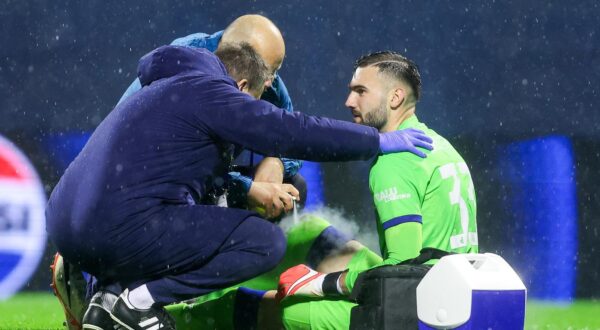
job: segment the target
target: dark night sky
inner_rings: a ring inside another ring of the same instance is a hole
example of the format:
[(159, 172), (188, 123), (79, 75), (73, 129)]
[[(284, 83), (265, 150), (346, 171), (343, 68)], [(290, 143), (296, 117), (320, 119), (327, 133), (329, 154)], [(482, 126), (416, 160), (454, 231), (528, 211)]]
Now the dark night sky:
[(0, 53), (0, 131), (23, 131), (35, 135), (50, 131), (91, 130), (107, 114), (134, 76), (138, 58), (155, 47), (194, 32), (213, 32), (222, 28), (234, 18), (243, 13), (260, 12), (272, 18), (284, 33), (287, 43), (287, 58), (281, 73), (286, 80), (297, 109), (308, 113), (351, 119), (343, 106), (353, 61), (362, 54), (372, 50), (393, 49), (404, 53), (418, 63), (423, 74), (424, 94), (418, 109), (421, 118), (442, 133), (452, 136), (464, 134), (482, 136), (533, 137), (550, 133), (600, 138), (600, 113), (597, 95), (600, 72), (600, 39), (596, 29), (600, 24), (600, 10), (596, 1), (580, 1), (577, 5), (543, 1), (493, 1), (468, 3), (405, 1), (345, 3), (314, 1), (268, 1), (256, 2), (210, 1), (180, 1), (176, 3), (163, 1), (93, 1), (5, 1), (0, 6), (3, 33)]

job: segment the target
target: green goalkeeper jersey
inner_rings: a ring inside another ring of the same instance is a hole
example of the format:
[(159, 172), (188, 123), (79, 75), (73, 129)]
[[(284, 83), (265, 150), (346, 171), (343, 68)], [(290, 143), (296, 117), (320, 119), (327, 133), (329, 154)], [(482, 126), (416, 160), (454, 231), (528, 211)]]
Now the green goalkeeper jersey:
[[(476, 220), (476, 202), (473, 183), (466, 163), (448, 141), (422, 123), (414, 115), (402, 123), (397, 129), (415, 128), (422, 130), (433, 139), (434, 151), (425, 151), (428, 158), (421, 158), (409, 152), (380, 155), (374, 162), (370, 171), (369, 183), (376, 210), (378, 232), (383, 260), (381, 264), (396, 264), (402, 261), (416, 257), (422, 248), (429, 247), (460, 253), (478, 252), (478, 244)], [(345, 282), (351, 290), (360, 270), (350, 269)]]

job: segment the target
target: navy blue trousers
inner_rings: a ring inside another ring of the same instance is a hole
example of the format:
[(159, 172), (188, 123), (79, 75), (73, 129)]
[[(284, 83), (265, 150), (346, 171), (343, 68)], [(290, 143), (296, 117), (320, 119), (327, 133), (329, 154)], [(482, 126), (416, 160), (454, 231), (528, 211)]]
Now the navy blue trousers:
[(272, 269), (280, 262), (284, 255), (286, 246), (286, 240), (280, 228), (261, 218), (253, 216), (246, 219), (236, 228), (213, 256), (200, 266), (180, 273), (170, 275), (145, 283), (156, 302), (166, 304), (197, 297), (215, 290), (222, 289), (255, 277)]
[(286, 247), (286, 240), (281, 228), (259, 217), (255, 213), (244, 210), (203, 205), (169, 206), (159, 210), (148, 217), (130, 219), (119, 223), (124, 228), (115, 233), (114, 225), (104, 224), (99, 218), (92, 231), (89, 224), (75, 236), (70, 227), (61, 226), (55, 221), (49, 231), (51, 238), (65, 259), (80, 266), (84, 270), (97, 278), (99, 287), (119, 287), (133, 289), (145, 283), (157, 303), (166, 304), (192, 298), (245, 281), (274, 268), (283, 257)]

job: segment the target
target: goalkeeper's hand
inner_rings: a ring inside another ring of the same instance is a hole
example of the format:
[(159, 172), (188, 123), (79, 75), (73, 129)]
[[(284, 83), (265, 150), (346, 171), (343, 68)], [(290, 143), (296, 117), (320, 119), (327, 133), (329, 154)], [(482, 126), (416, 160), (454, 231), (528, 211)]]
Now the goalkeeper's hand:
[(303, 264), (300, 264), (289, 269), (282, 273), (279, 280), (277, 296), (276, 296), (279, 301), (289, 296), (297, 295), (317, 297), (322, 297), (325, 295), (323, 291), (323, 282), (327, 274), (318, 272)]

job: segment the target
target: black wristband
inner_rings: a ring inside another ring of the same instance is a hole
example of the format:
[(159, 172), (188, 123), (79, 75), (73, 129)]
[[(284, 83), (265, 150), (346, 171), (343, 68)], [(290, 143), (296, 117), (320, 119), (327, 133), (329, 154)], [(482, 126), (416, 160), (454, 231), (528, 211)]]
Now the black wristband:
[(337, 286), (338, 288), (337, 282), (343, 271), (339, 271), (341, 272), (336, 272), (327, 274), (324, 279), (322, 285), (322, 289), (324, 294), (327, 295), (341, 295), (342, 293), (338, 291)]

